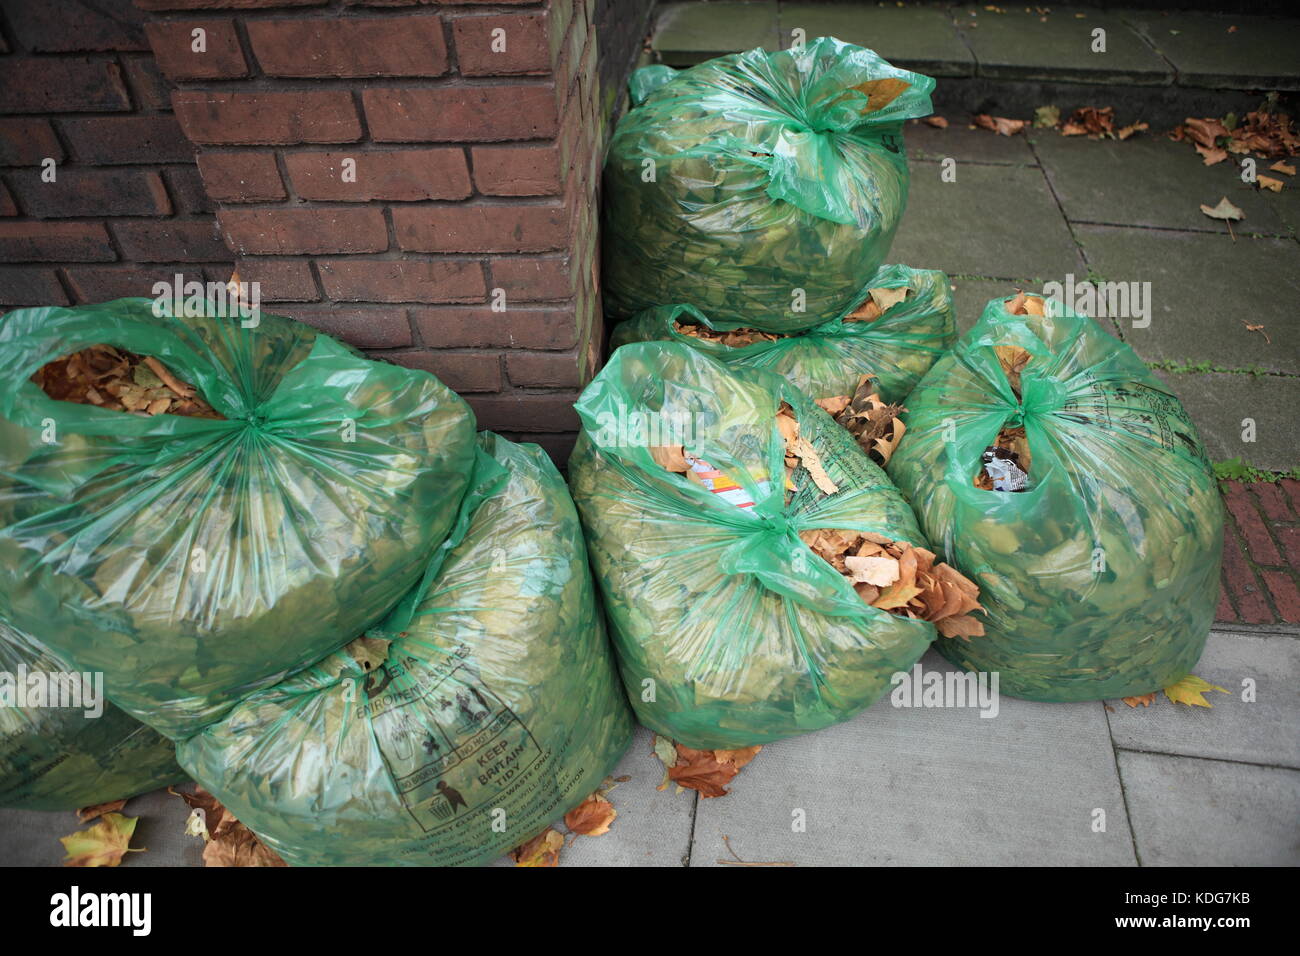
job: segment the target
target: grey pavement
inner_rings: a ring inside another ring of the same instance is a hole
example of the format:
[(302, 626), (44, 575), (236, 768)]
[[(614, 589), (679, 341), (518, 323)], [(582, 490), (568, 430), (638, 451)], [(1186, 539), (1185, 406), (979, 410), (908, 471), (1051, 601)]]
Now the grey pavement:
[[(1300, 747), (1294, 731), (1300, 712), (1300, 630), (1269, 631), (1215, 630), (1197, 673), (1230, 693), (1211, 693), (1213, 708), (1191, 708), (1160, 697), (1149, 707), (1132, 708), (1120, 701), (1052, 705), (1001, 697), (994, 717), (982, 717), (976, 708), (894, 706), (888, 697), (844, 725), (769, 745), (733, 780), (728, 796), (703, 800), (692, 791), (656, 790), (663, 774), (643, 727), (614, 776), (627, 777), (609, 795), (619, 813), (608, 835), (576, 838), (561, 853), (561, 866), (713, 866), (746, 863), (806, 865), (1300, 865)], [(124, 812), (140, 818), (135, 843), (148, 851), (127, 857), (126, 866), (199, 865), (202, 844), (183, 834), (188, 808), (176, 797), (156, 792), (132, 800)], [(73, 814), (0, 811), (0, 864), (56, 865), (63, 854), (57, 838), (78, 829)], [(932, 650), (920, 662), (924, 670), (947, 673), (953, 666)]]

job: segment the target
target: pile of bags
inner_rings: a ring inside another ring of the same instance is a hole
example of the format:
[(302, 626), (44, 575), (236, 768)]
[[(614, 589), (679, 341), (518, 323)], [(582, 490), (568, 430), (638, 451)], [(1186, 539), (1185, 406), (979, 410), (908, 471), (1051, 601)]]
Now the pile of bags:
[(616, 352), (577, 403), (583, 429), (569, 469), (626, 687), (641, 722), (689, 747), (737, 749), (844, 721), (877, 699), (934, 641), (963, 668), (1000, 672), (1001, 691), (1041, 700), (1083, 700), (1151, 692), (1186, 676), (1201, 654), (1217, 598), (1222, 511), (1211, 469), (1186, 413), (1129, 349), (1090, 321), (1025, 295), (991, 301), (982, 321), (958, 342), (946, 275), (882, 265), (907, 198), (901, 121), (928, 113), (932, 80), (890, 67), (871, 52), (825, 37), (795, 50), (726, 56), (683, 72), (653, 66), (632, 76), (634, 108), (616, 130), (605, 169), (604, 285)]
[[(23, 806), (75, 806), (123, 797), (177, 775), (166, 753), (293, 862), (406, 863), (473, 862), (523, 843), (594, 790), (627, 745), (631, 721), (614, 679), (574, 514), (558, 475), (539, 450), (475, 432), (470, 408), (431, 375), (371, 360), (297, 322), (265, 314), (253, 329), (225, 317), (156, 315), (148, 300), (122, 300), (101, 306), (13, 311), (0, 324), (0, 613), (7, 656), (40, 651), (78, 671), (102, 674), (118, 736), (136, 741), (97, 754), (111, 772), (75, 791), (55, 772), (24, 771), (20, 786), (7, 782), (20, 767), (39, 768), (29, 740), (5, 737), (1, 791)], [(305, 806), (337, 814), (331, 834), (348, 837), (345, 849), (293, 815)], [(86, 748), (81, 724), (67, 721), (47, 743), (73, 753)], [(479, 782), (488, 753), (504, 762), (500, 774)], [(140, 756), (128, 775), (112, 765), (133, 748)], [(361, 639), (363, 664), (348, 668), (346, 651)], [(513, 810), (503, 831), (490, 816), (501, 805)]]

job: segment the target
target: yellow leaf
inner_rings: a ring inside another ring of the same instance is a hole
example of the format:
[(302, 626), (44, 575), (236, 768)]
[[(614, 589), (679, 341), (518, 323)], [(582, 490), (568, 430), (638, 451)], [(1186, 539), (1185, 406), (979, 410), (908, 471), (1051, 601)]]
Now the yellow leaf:
[(128, 846), (139, 818), (131, 818), (118, 813), (107, 813), (92, 827), (61, 838), (67, 854), (64, 860), (64, 866), (83, 867), (118, 866), (126, 852), (143, 852), (142, 848), (132, 849)]
[(1164, 693), (1173, 702), (1192, 706), (1213, 707), (1202, 695), (1212, 690), (1228, 693), (1226, 689), (1213, 685), (1194, 675), (1189, 674), (1177, 682), (1164, 689)]

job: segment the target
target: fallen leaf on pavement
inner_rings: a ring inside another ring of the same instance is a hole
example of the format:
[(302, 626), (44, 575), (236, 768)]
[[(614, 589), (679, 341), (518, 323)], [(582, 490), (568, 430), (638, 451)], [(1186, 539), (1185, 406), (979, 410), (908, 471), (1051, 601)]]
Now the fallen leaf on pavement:
[(1243, 322), (1243, 323), (1248, 331), (1259, 332), (1263, 335), (1267, 344), (1271, 345), (1271, 340), (1268, 335), (1263, 324), (1252, 324)]
[(1139, 121), (1121, 128), (1116, 134), (1119, 140), (1123, 141), (1140, 131), (1145, 131), (1149, 129), (1149, 123)]
[(1194, 675), (1189, 674), (1176, 683), (1164, 688), (1164, 692), (1171, 701), (1191, 706), (1196, 706), (1212, 708), (1212, 704), (1205, 699), (1204, 694), (1212, 690), (1227, 693), (1226, 689), (1213, 685)]
[(1147, 694), (1121, 698), (1130, 708), (1135, 708), (1140, 705), (1144, 707), (1149, 707), (1155, 700), (1157, 696), (1157, 692), (1151, 692)]
[(120, 799), (76, 810), (79, 822), (85, 823), (111, 812), (121, 810), (126, 804), (126, 799)]
[(130, 848), (129, 844), (138, 820), (118, 813), (109, 812), (90, 828), (59, 838), (67, 853), (63, 865), (71, 867), (83, 867), (118, 866), (127, 852), (144, 852), (144, 848)]
[(1285, 184), (1282, 180), (1260, 174), (1257, 177), (1257, 182), (1260, 188), (1270, 190), (1274, 192), (1280, 192)]
[(205, 842), (203, 857), (205, 867), (283, 867), (288, 866), (276, 853), (264, 845), (256, 835), (242, 823), (212, 794), (201, 787), (196, 787), (194, 792), (178, 791), (169, 787), (168, 792), (182, 799), (192, 810), (202, 814), (201, 818), (193, 812), (185, 825), (188, 835), (202, 836)]
[(1268, 166), (1271, 171), (1279, 172), (1288, 176), (1292, 176), (1296, 175), (1296, 167), (1280, 160)]
[(564, 844), (564, 836), (552, 828), (548, 827), (542, 833), (511, 851), (510, 855), (517, 867), (557, 867), (559, 854)]
[(617, 813), (611, 802), (599, 793), (594, 793), (577, 807), (567, 813), (564, 818), (566, 827), (572, 832), (586, 836), (598, 836), (608, 833)]
[(670, 781), (677, 782), (679, 789), (694, 789), (706, 798), (720, 797), (728, 793), (726, 786), (744, 766), (748, 764), (762, 748), (758, 746), (729, 750), (695, 750), (655, 734), (652, 750), (665, 766), (667, 776), (658, 789), (665, 789)]
[(934, 115), (923, 119), (926, 124), (939, 129), (945, 129), (950, 125), (947, 119), (941, 116)]
[(1026, 124), (1024, 120), (1011, 119), (1003, 117), (994, 117), (987, 114), (979, 114), (974, 117), (974, 124), (978, 127), (986, 129), (1005, 136), (1012, 136), (1022, 131)]
[(719, 859), (715, 862), (724, 865), (731, 865), (761, 867), (776, 866), (786, 867), (796, 865), (791, 861), (748, 861), (741, 858), (732, 847), (729, 835), (724, 835), (723, 840), (727, 850), (732, 855), (732, 859)]
[(1241, 209), (1230, 202), (1227, 198), (1223, 197), (1213, 208), (1201, 203), (1200, 210), (1210, 218), (1226, 221), (1236, 221), (1244, 218), (1244, 213)]
[(1033, 126), (1036, 128), (1052, 128), (1057, 126), (1060, 122), (1060, 112), (1059, 108), (1053, 105), (1046, 105), (1036, 108), (1034, 116)]

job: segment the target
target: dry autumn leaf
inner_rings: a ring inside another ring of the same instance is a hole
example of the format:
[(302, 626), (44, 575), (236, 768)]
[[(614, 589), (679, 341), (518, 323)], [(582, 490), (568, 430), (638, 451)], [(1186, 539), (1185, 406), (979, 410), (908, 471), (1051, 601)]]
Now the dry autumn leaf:
[(1155, 700), (1157, 696), (1157, 692), (1151, 692), (1147, 694), (1121, 698), (1123, 702), (1131, 708), (1135, 708), (1140, 705), (1144, 707), (1149, 707)]
[(280, 857), (267, 847), (213, 795), (201, 787), (196, 787), (193, 792), (179, 791), (168, 787), (168, 792), (182, 799), (192, 810), (203, 814), (200, 820), (192, 813), (185, 830), (188, 834), (202, 836), (205, 841), (203, 856), (205, 867), (283, 867), (288, 866)]
[(1026, 125), (1026, 121), (1022, 120), (991, 116), (987, 114), (977, 114), (973, 121), (975, 126), (986, 129), (1005, 136), (1011, 136), (1021, 132)]
[(345, 647), (346, 652), (366, 671), (370, 671), (384, 663), (388, 657), (391, 640), (362, 636), (355, 639)]
[(677, 759), (674, 765), (668, 768), (669, 778), (681, 787), (695, 790), (705, 798), (715, 798), (728, 794), (726, 786), (745, 765), (749, 763), (762, 747), (757, 746), (733, 750), (698, 750), (676, 743)]
[(1257, 183), (1261, 189), (1266, 189), (1275, 192), (1281, 192), (1285, 183), (1281, 180), (1261, 174), (1257, 176)]
[(1230, 202), (1225, 196), (1213, 207), (1204, 204), (1200, 204), (1200, 209), (1207, 217), (1225, 221), (1236, 221), (1244, 218), (1244, 213), (1241, 209)]
[(567, 813), (564, 818), (565, 825), (572, 832), (586, 836), (599, 836), (608, 833), (617, 813), (611, 802), (598, 792), (591, 795), (577, 807)]
[(123, 809), (127, 801), (126, 799), (119, 799), (76, 810), (79, 822), (85, 823), (111, 812), (115, 812)]
[(852, 87), (868, 96), (868, 102), (861, 112), (866, 113), (877, 111), (890, 103), (910, 87), (910, 83), (895, 77), (884, 77), (868, 81)]
[(1194, 675), (1188, 675), (1177, 682), (1163, 689), (1165, 694), (1172, 702), (1193, 706), (1212, 708), (1212, 704), (1205, 699), (1204, 694), (1212, 690), (1224, 693), (1229, 693), (1226, 689), (1210, 683)]
[(67, 854), (63, 865), (71, 867), (85, 867), (118, 866), (127, 852), (144, 852), (144, 848), (130, 848), (129, 844), (138, 820), (115, 812), (105, 813), (92, 827), (60, 838)]
[(558, 865), (559, 854), (564, 845), (564, 836), (548, 826), (543, 832), (510, 852), (510, 856), (518, 867), (554, 867)]
[(1271, 171), (1279, 172), (1289, 176), (1296, 176), (1296, 167), (1280, 160), (1268, 166)]
[(852, 396), (838, 396), (817, 401), (838, 423), (852, 434), (859, 445), (875, 463), (882, 467), (886, 465), (906, 429), (899, 415), (906, 410), (902, 405), (885, 403), (876, 392), (874, 376), (865, 374), (860, 376)]
[(31, 380), (52, 399), (92, 405), (109, 410), (145, 415), (171, 414), (221, 420), (221, 415), (197, 395), (193, 387), (179, 380), (158, 360), (151, 356), (143, 357), (116, 347), (101, 344), (90, 346), (48, 363), (36, 371)]
[(926, 124), (935, 128), (946, 129), (949, 125), (948, 120), (941, 116), (935, 115), (923, 119)]

